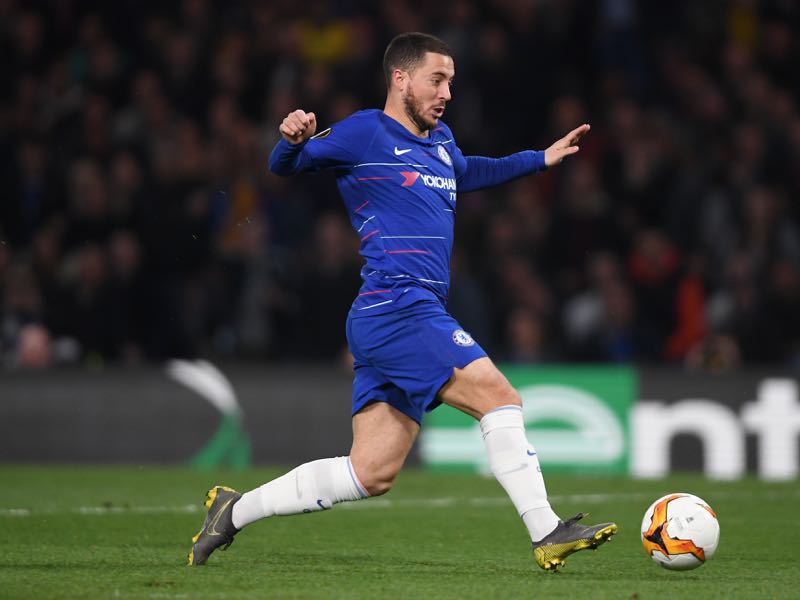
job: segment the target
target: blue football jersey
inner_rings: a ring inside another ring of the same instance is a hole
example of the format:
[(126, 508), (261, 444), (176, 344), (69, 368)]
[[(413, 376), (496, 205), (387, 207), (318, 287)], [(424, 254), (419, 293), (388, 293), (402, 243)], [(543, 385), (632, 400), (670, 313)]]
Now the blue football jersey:
[(322, 169), (332, 169), (352, 225), (361, 241), (360, 254), (366, 260), (361, 272), (363, 284), (351, 308), (351, 317), (393, 311), (423, 299), (434, 300), (446, 304), (448, 294), (457, 194), (499, 184), (545, 168), (543, 152), (527, 151), (496, 159), (463, 155), (448, 127), (442, 122), (425, 138), (415, 136), (399, 123), (379, 110), (364, 110), (356, 113), (300, 144), (292, 145), (282, 139), (273, 150), (269, 160), (271, 170), (280, 176)]

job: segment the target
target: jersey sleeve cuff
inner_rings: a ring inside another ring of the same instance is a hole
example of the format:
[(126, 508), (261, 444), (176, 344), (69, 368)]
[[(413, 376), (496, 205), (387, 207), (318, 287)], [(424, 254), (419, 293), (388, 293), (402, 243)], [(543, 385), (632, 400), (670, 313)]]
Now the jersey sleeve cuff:
[(295, 154), (298, 152), (307, 144), (308, 140), (305, 140), (297, 144), (293, 144), (287, 141), (285, 138), (281, 137), (278, 143), (281, 153), (291, 154)]
[(305, 141), (299, 144), (291, 144), (282, 137), (275, 146), (269, 157), (268, 161), (269, 169), (272, 173), (283, 176), (291, 175), (300, 171), (297, 163), (300, 152), (306, 142)]
[(547, 166), (545, 162), (545, 151), (533, 151), (533, 172), (547, 171)]

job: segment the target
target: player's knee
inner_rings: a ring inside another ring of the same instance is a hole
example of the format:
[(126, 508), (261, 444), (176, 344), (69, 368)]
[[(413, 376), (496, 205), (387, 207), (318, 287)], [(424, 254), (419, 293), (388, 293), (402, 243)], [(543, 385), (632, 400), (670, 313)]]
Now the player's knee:
[(490, 401), (491, 409), (503, 406), (513, 405), (522, 406), (521, 397), (517, 391), (499, 371), (496, 372), (484, 379), (481, 386), (486, 396)]
[(491, 403), (498, 406), (511, 405), (521, 405), (521, 400), (518, 393), (505, 376), (493, 363), (488, 362), (481, 363), (479, 368), (472, 372), (469, 382), (472, 393), (478, 393), (483, 397), (490, 400)]

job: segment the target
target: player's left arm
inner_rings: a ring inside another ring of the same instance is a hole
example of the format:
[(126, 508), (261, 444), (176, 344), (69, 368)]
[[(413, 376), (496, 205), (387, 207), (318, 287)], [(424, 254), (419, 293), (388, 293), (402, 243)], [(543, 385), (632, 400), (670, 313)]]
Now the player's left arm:
[(500, 158), (490, 158), (478, 156), (464, 156), (465, 164), (464, 172), (458, 174), (458, 192), (467, 192), (502, 184), (522, 176), (542, 171), (561, 162), (567, 157), (579, 152), (578, 140), (590, 130), (590, 125), (583, 124), (555, 142), (544, 151), (523, 151)]

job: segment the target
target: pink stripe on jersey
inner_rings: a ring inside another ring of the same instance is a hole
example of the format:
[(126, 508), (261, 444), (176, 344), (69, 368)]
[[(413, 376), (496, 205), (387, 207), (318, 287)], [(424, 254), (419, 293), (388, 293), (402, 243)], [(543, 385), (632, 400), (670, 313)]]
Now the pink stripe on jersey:
[(358, 181), (375, 180), (383, 180), (392, 179), (389, 177), (360, 177), (362, 178), (357, 178)]
[(372, 232), (361, 238), (361, 241), (363, 241), (378, 233), (381, 230), (376, 230)]
[(391, 293), (391, 290), (377, 290), (373, 291), (362, 293), (357, 296), (362, 296), (371, 295), (381, 293)]
[(355, 211), (352, 212), (357, 213), (362, 209), (369, 204), (369, 200), (367, 200), (361, 205), (355, 209), (353, 210)]
[(385, 253), (389, 254), (410, 253), (430, 253), (430, 252), (426, 250), (421, 250), (410, 249), (406, 250), (401, 250), (385, 251)]

